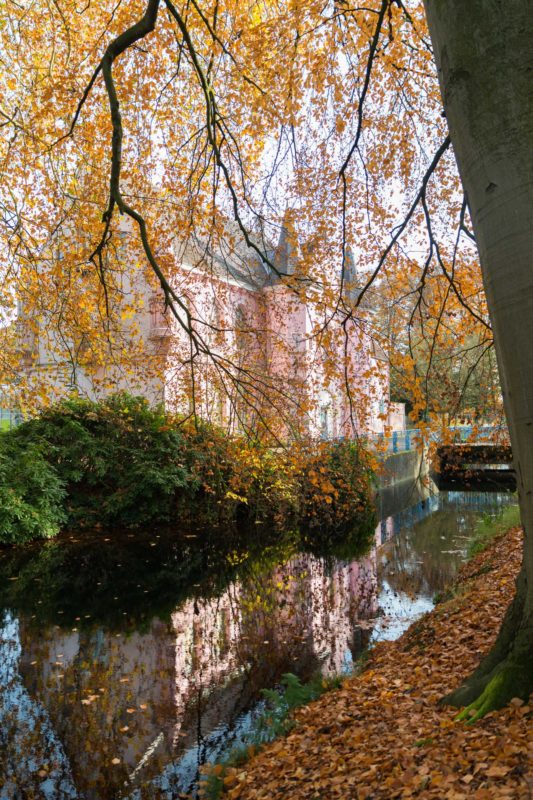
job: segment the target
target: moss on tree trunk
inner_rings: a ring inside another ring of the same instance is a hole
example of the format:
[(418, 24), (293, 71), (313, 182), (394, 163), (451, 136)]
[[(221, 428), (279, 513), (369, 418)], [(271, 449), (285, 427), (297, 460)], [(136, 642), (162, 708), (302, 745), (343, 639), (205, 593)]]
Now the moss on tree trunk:
[(491, 710), (502, 706), (515, 696), (526, 698), (533, 690), (533, 277), (533, 95), (531, 91), (533, 56), (533, 0), (510, 0), (505, 4), (488, 0), (424, 0), (451, 139), (468, 202), (479, 253), (488, 308), (491, 319), (506, 414), (509, 425), (522, 522), (525, 530), (524, 558), (514, 601), (506, 616), (494, 647), (467, 681), (444, 701), (459, 706), (466, 705), (462, 718), (476, 719)]
[(473, 722), (492, 710), (500, 708), (516, 697), (526, 700), (533, 689), (533, 632), (532, 625), (525, 612), (525, 570), (523, 566), (517, 581), (517, 591), (504, 619), (497, 639), (493, 647), (474, 672), (458, 689), (444, 698), (442, 703), (459, 707), (466, 706), (458, 718)]

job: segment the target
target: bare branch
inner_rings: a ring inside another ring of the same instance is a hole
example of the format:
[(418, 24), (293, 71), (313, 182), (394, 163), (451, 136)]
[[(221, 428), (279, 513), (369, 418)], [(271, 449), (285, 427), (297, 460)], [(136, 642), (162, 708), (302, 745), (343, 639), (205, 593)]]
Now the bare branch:
[(438, 149), (423, 178), (421, 186), (402, 223), (396, 227), (395, 231), (389, 243), (382, 253), (375, 269), (359, 294), (355, 307), (360, 305), (365, 294), (372, 285), (394, 247), (404, 232), (413, 216), (418, 206), (425, 197), (427, 186), (441, 159), (450, 146), (451, 142), (449, 135), (448, 135)]

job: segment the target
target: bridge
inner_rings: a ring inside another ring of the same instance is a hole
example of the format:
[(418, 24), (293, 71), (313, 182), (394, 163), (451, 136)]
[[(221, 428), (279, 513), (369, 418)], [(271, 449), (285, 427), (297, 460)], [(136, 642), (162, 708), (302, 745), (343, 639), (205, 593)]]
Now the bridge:
[(459, 488), (474, 489), (480, 491), (516, 491), (516, 476), (512, 464), (512, 453), (510, 445), (500, 445), (463, 443), (437, 446), (434, 462), (430, 474), (439, 489), (446, 489), (451, 490)]
[[(516, 491), (516, 477), (512, 464), (512, 454), (510, 445), (500, 443), (508, 439), (507, 429), (503, 426), (458, 426), (447, 429), (445, 438), (437, 432), (429, 433), (429, 443), (435, 445), (429, 472), (430, 476), (439, 489), (445, 490)], [(419, 449), (428, 442), (428, 432), (423, 433), (417, 429), (410, 429), (403, 431), (397, 431), (387, 435), (382, 434), (372, 437), (370, 445), (386, 458), (393, 454)]]

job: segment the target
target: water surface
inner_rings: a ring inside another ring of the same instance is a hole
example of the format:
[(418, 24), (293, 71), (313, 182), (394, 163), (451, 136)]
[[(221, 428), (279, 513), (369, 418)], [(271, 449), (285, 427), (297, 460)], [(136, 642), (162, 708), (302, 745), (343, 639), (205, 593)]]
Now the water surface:
[(434, 496), (380, 522), (372, 550), (362, 558), (341, 561), (330, 555), (296, 552), (292, 537), (259, 548), (258, 542), (268, 537), (260, 529), (223, 547), (216, 531), (201, 550), (194, 530), (177, 537), (153, 531), (115, 535), (89, 534), (0, 553), (0, 799), (62, 798), (174, 798), (194, 788), (201, 764), (217, 758), (245, 734), (262, 707), (261, 689), (278, 685), (282, 674), (289, 671), (306, 680), (319, 670), (326, 676), (348, 671), (370, 642), (399, 635), (417, 616), (432, 607), (435, 594), (446, 587), (464, 559), (475, 519), (515, 500), (509, 495), (453, 492)]

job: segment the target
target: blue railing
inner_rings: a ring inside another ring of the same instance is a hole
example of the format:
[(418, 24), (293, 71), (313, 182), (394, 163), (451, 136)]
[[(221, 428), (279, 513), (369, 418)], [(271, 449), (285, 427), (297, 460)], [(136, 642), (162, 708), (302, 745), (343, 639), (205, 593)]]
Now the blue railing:
[(454, 437), (453, 441), (458, 443), (463, 442), (471, 442), (477, 444), (491, 444), (497, 436), (508, 439), (509, 437), (507, 426), (503, 425), (497, 425), (493, 426), (485, 425), (483, 426), (454, 426), (450, 429), (454, 432)]
[[(369, 443), (374, 445), (379, 451), (389, 454), (398, 453), (416, 449), (421, 445), (423, 435), (419, 429), (408, 429), (401, 431), (394, 431), (387, 435), (381, 433), (368, 437)], [(449, 429), (453, 432), (452, 443), (470, 442), (476, 444), (490, 443), (498, 436), (507, 436), (507, 428), (501, 424), (500, 426), (453, 426)], [(431, 441), (438, 442), (442, 439), (439, 432), (431, 432), (430, 437)]]
[(407, 429), (403, 431), (394, 431), (386, 436), (384, 433), (379, 433), (369, 437), (368, 438), (370, 445), (375, 445), (376, 449), (386, 453), (398, 453), (416, 449), (421, 440), (420, 431), (417, 429)]

